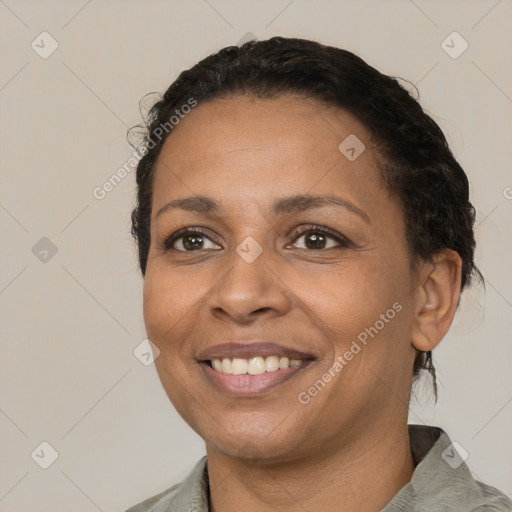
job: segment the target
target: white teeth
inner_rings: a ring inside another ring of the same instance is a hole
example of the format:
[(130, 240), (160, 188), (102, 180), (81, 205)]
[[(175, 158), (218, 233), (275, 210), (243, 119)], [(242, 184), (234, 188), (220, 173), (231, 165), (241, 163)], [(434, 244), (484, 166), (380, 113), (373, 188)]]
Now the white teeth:
[(289, 358), (287, 357), (281, 357), (279, 361), (279, 368), (282, 369), (287, 369), (289, 366)]
[(232, 362), (231, 373), (234, 375), (242, 375), (247, 374), (248, 366), (248, 361), (245, 359), (234, 358)]
[(222, 361), (222, 367), (221, 369), (222, 373), (231, 374), (232, 372), (232, 363), (231, 359), (224, 358)]
[(278, 370), (279, 368), (279, 360), (277, 356), (271, 356), (266, 358), (265, 363), (265, 371), (269, 372)]
[(282, 369), (287, 369), (290, 367), (296, 367), (302, 365), (302, 360), (294, 359), (290, 359), (286, 357), (270, 356), (265, 358), (257, 356), (250, 359), (245, 359), (237, 358), (231, 359), (227, 358), (219, 359), (213, 359), (211, 362), (213, 368), (221, 373), (237, 375), (259, 375), (268, 372), (273, 372)]
[(254, 357), (249, 360), (248, 368), (247, 372), (251, 375), (257, 375), (265, 373), (266, 369), (265, 360), (261, 357)]

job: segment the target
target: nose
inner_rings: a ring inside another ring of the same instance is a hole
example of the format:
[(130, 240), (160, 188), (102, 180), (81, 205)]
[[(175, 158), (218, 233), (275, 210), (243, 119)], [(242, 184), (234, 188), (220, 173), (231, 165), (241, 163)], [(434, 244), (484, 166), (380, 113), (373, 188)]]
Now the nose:
[(229, 319), (234, 322), (245, 324), (250, 323), (263, 315), (270, 316), (278, 316), (286, 314), (290, 308), (289, 293), (285, 284), (279, 278), (279, 270), (275, 265), (271, 266), (270, 258), (266, 258), (265, 251), (254, 261), (248, 264), (237, 252), (233, 250), (233, 254), (229, 261), (230, 268), (224, 272), (222, 277), (215, 287), (211, 290), (207, 301), (207, 305), (212, 315), (224, 320)]

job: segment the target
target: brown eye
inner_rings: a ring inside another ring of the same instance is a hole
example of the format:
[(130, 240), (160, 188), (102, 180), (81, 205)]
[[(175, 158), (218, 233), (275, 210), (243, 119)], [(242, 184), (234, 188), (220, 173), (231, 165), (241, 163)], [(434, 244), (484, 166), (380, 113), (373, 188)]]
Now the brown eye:
[(164, 246), (165, 250), (174, 250), (182, 252), (190, 252), (208, 249), (216, 249), (221, 247), (216, 244), (199, 228), (184, 228), (186, 229), (180, 230), (172, 235), (165, 241)]
[(336, 247), (346, 247), (350, 244), (347, 239), (341, 235), (323, 226), (316, 226), (300, 232), (295, 232), (291, 238), (295, 245), (302, 237), (304, 240), (298, 248), (302, 249), (317, 250), (321, 250), (330, 249)]

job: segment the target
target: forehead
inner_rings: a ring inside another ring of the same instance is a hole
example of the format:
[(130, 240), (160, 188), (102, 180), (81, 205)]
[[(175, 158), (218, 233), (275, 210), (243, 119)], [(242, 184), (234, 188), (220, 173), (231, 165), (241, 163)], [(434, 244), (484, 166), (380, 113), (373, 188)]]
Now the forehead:
[(272, 99), (262, 99), (249, 96), (238, 96), (201, 103), (182, 119), (167, 139), (162, 150), (162, 156), (179, 148), (180, 154), (173, 155), (177, 161), (200, 159), (207, 155), (213, 156), (219, 152), (224, 156), (231, 151), (254, 151), (277, 148), (282, 152), (287, 152), (311, 159), (316, 159), (321, 151), (325, 155), (325, 149), (337, 149), (338, 144), (347, 136), (355, 132), (369, 143), (369, 136), (364, 126), (353, 116), (347, 112), (314, 99), (296, 95), (282, 95)]
[[(263, 202), (286, 194), (304, 194), (309, 192), (328, 193), (338, 190), (355, 199), (365, 197), (367, 201), (375, 202), (384, 192), (377, 168), (376, 155), (367, 130), (354, 116), (340, 109), (310, 98), (288, 95), (269, 100), (238, 96), (199, 104), (176, 125), (165, 143), (157, 160), (153, 192), (153, 212), (170, 199), (194, 195), (216, 195), (220, 198), (242, 199)], [(355, 159), (347, 159), (344, 143), (347, 139), (360, 155)]]

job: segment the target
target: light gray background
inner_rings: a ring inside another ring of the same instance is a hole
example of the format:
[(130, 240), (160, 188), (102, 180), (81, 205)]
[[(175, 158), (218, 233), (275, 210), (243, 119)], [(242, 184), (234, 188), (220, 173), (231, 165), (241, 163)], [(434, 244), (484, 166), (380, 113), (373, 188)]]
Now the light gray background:
[[(128, 227), (134, 194), (134, 172), (101, 201), (91, 195), (132, 155), (125, 138), (126, 128), (139, 122), (138, 100), (150, 91), (164, 91), (181, 70), (226, 45), (236, 44), (250, 31), (260, 40), (275, 35), (305, 37), (352, 50), (383, 72), (407, 78), (419, 87), (422, 104), (440, 125), (472, 183), (472, 198), (477, 208), (477, 261), (487, 280), (486, 292), (477, 287), (467, 294), (452, 329), (435, 354), (440, 383), (440, 399), (436, 407), (426, 399), (426, 389), (420, 387), (421, 403), (413, 405), (410, 422), (439, 425), (470, 454), (467, 463), (478, 478), (512, 495), (512, 420), (511, 345), (512, 287), (510, 270), (512, 189), (511, 162), (512, 76), (506, 49), (512, 47), (512, 0), (450, 1), (236, 1), (220, 0), (166, 1), (46, 1), (0, 0), (0, 36), (1, 180), (0, 211), (2, 250), (0, 285), (1, 325), (0, 426), (1, 434), (0, 511), (119, 511), (180, 481), (204, 451), (202, 442), (175, 413), (161, 387), (153, 365), (145, 367), (132, 352), (145, 337), (141, 306), (141, 279)], [(440, 43), (455, 30), (469, 43), (469, 48), (455, 60), (445, 52)], [(48, 469), (42, 469), (30, 455), (45, 440), (60, 454)], [(31, 48), (32, 40), (48, 49), (38, 34), (47, 30), (60, 46), (45, 60)], [(31, 250), (43, 237), (48, 237), (59, 250), (44, 263)]]

